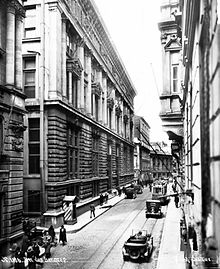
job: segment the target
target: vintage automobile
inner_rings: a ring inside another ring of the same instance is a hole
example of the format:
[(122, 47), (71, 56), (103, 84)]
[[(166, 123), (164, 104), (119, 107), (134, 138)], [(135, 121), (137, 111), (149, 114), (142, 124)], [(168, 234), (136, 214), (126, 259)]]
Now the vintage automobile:
[(123, 248), (122, 249), (123, 259), (126, 260), (130, 260), (128, 259), (135, 260), (144, 259), (145, 261), (149, 261), (149, 259), (152, 253), (153, 249), (153, 238), (146, 230), (136, 231), (136, 233), (133, 229), (132, 234), (129, 238), (124, 244)]
[(143, 193), (143, 189), (141, 185), (137, 184), (138, 185), (134, 185), (134, 189), (135, 188), (137, 194), (142, 194)]
[(146, 209), (145, 211), (146, 217), (162, 217), (161, 204), (159, 200), (147, 200), (146, 203)]
[(125, 194), (126, 198), (131, 199), (138, 197), (137, 196), (137, 192), (135, 188), (133, 187), (129, 187), (125, 189)]
[(170, 202), (170, 198), (168, 194), (167, 196), (167, 184), (165, 183), (157, 183), (152, 186), (152, 199), (155, 200), (159, 200), (162, 206), (166, 205)]

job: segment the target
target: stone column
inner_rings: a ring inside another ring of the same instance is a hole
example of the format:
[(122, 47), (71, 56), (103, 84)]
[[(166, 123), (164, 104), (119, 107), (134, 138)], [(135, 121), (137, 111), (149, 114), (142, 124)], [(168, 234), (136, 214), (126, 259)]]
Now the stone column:
[[(112, 130), (114, 131), (117, 129), (115, 128), (116, 126), (115, 127), (116, 123), (115, 125), (116, 120), (115, 105), (115, 103), (114, 103), (112, 110)], [(114, 101), (115, 102), (115, 90), (114, 88), (112, 91), (112, 97)]]
[(122, 102), (122, 108), (121, 121), (121, 136), (125, 137), (124, 136), (124, 106)]
[[(84, 99), (84, 70), (83, 70), (81, 74), (80, 81), (79, 93), (80, 97), (79, 104), (79, 108), (83, 113), (85, 108)], [(83, 69), (84, 69), (84, 47), (83, 45), (79, 47), (78, 50), (79, 59), (82, 65)]]
[(23, 19), (21, 15), (17, 15), (16, 18), (16, 34), (15, 57), (15, 83), (17, 88), (20, 89), (22, 88), (22, 28), (23, 24), (22, 23)]
[(62, 73), (61, 77), (62, 81), (61, 83), (62, 90), (62, 94), (65, 100), (67, 96), (67, 90), (66, 79), (67, 81), (66, 72), (66, 40), (66, 19), (64, 16), (62, 19), (62, 41), (61, 39), (62, 45), (62, 61), (61, 59), (62, 65)]
[[(103, 117), (102, 112), (102, 93), (101, 93), (99, 98), (98, 111), (98, 121), (101, 122), (102, 122), (102, 115)], [(101, 90), (102, 88), (102, 72), (100, 69), (98, 72), (98, 77), (97, 77), (99, 84), (100, 82)]]
[(93, 111), (93, 115), (92, 113), (93, 118), (95, 118), (96, 112), (95, 99), (95, 95), (96, 94), (92, 93), (92, 97)]
[(7, 11), (7, 21), (6, 40), (6, 84), (13, 85), (15, 84), (15, 10), (13, 7), (9, 6), (8, 6)]
[(68, 73), (69, 83), (68, 88), (69, 92), (69, 96), (68, 99), (69, 103), (71, 103), (72, 105), (73, 101), (72, 103), (73, 98), (73, 94), (72, 79), (72, 72), (69, 71)]
[(104, 109), (102, 109), (103, 113), (102, 111), (103, 115), (102, 114), (103, 118), (103, 123), (106, 127), (107, 123), (107, 77), (105, 76), (103, 76), (103, 81), (102, 86), (103, 84), (104, 99), (104, 104), (102, 108)]
[(86, 64), (86, 68), (88, 75), (88, 84), (86, 100), (86, 108), (88, 116), (91, 116), (92, 97), (91, 79), (91, 53), (89, 52), (87, 52)]

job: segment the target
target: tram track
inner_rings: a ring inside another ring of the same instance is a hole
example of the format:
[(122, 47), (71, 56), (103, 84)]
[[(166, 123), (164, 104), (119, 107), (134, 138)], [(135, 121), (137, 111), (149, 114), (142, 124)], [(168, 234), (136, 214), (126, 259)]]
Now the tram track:
[[(143, 212), (142, 210), (146, 207), (143, 207), (141, 211), (137, 214), (136, 215), (130, 223), (126, 226), (121, 234), (114, 243), (108, 251), (108, 252), (96, 268), (102, 268), (102, 266), (103, 264), (110, 255), (116, 245), (124, 235), (129, 227), (133, 225), (132, 224), (136, 218), (140, 213), (144, 213)], [(155, 220), (150, 228), (150, 233), (152, 234), (154, 228), (158, 220), (159, 219), (153, 219)], [(146, 227), (146, 223), (150, 221), (148, 220), (152, 220), (152, 218), (146, 218), (145, 222), (144, 223), (139, 229), (142, 230)], [(125, 262), (124, 260), (123, 263), (121, 267), (120, 267), (121, 269), (124, 268)], [(140, 268), (141, 264), (138, 264), (138, 267), (134, 267), (136, 268)], [(149, 228), (148, 229), (149, 231)]]

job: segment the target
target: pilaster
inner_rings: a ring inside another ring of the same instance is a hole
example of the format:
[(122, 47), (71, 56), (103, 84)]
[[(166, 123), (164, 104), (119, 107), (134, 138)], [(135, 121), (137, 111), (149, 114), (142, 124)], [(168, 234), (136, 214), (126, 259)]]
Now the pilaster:
[[(98, 103), (99, 103), (98, 106), (98, 118), (99, 122), (102, 122), (103, 118), (102, 111), (102, 90), (101, 92)], [(98, 71), (98, 75), (97, 79), (100, 84), (101, 90), (102, 88), (102, 71), (100, 70)]]
[(22, 30), (23, 22), (22, 24), (23, 18), (21, 15), (17, 15), (16, 18), (16, 36), (15, 53), (15, 83), (17, 88), (20, 89), (22, 88)]
[(7, 22), (6, 41), (6, 85), (13, 85), (14, 87), (15, 81), (15, 8), (9, 5), (7, 8)]
[(91, 116), (92, 97), (92, 88), (91, 84), (92, 86), (91, 79), (91, 70), (92, 72), (91, 65), (91, 55), (90, 51), (86, 53), (86, 69), (88, 76), (88, 83), (86, 95), (86, 111), (89, 117), (90, 116)]
[[(85, 111), (84, 96), (84, 71), (82, 71), (80, 79), (79, 83), (80, 82), (79, 88), (80, 92), (79, 93), (80, 97), (79, 102), (79, 109), (83, 112)], [(82, 66), (84, 70), (84, 47), (82, 44), (78, 49), (78, 51), (79, 59), (82, 65)]]
[[(116, 123), (115, 125), (116, 120), (115, 105), (114, 103), (112, 110), (112, 130), (115, 131), (116, 130), (115, 126), (116, 128)], [(115, 89), (113, 89), (112, 92), (112, 97), (115, 102)]]
[(62, 88), (62, 94), (64, 99), (68, 98), (67, 97), (67, 90), (66, 79), (67, 81), (66, 72), (66, 40), (66, 24), (67, 18), (63, 16), (62, 17), (62, 37), (61, 41), (62, 51), (62, 61), (61, 59), (62, 65), (62, 74), (61, 78)]
[(104, 94), (104, 104), (102, 108), (103, 118), (103, 123), (106, 127), (107, 123), (107, 78), (105, 74), (103, 77), (102, 85)]

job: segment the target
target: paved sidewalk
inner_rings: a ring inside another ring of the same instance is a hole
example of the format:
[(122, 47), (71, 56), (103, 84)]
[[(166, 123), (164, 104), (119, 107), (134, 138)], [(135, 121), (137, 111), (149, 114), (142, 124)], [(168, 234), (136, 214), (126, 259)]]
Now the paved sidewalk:
[(168, 207), (165, 221), (164, 226), (158, 258), (157, 269), (185, 269), (186, 267), (184, 256), (184, 251), (180, 251), (180, 245), (181, 241), (180, 234), (180, 227), (181, 209), (175, 207), (174, 198), (172, 197), (170, 202), (168, 205)]
[[(107, 203), (103, 203), (103, 205), (101, 206), (99, 205), (95, 207), (95, 217), (90, 218), (90, 211), (88, 211), (81, 215), (77, 217), (77, 223), (71, 225), (67, 225), (65, 224), (64, 226), (68, 234), (69, 233), (74, 233), (80, 230), (91, 222), (98, 217), (104, 213), (108, 210), (113, 206), (115, 205), (125, 198), (125, 194), (121, 194), (121, 196), (115, 195), (117, 196), (110, 196)], [(55, 229), (56, 235), (59, 239), (59, 234), (60, 228), (57, 228)]]

